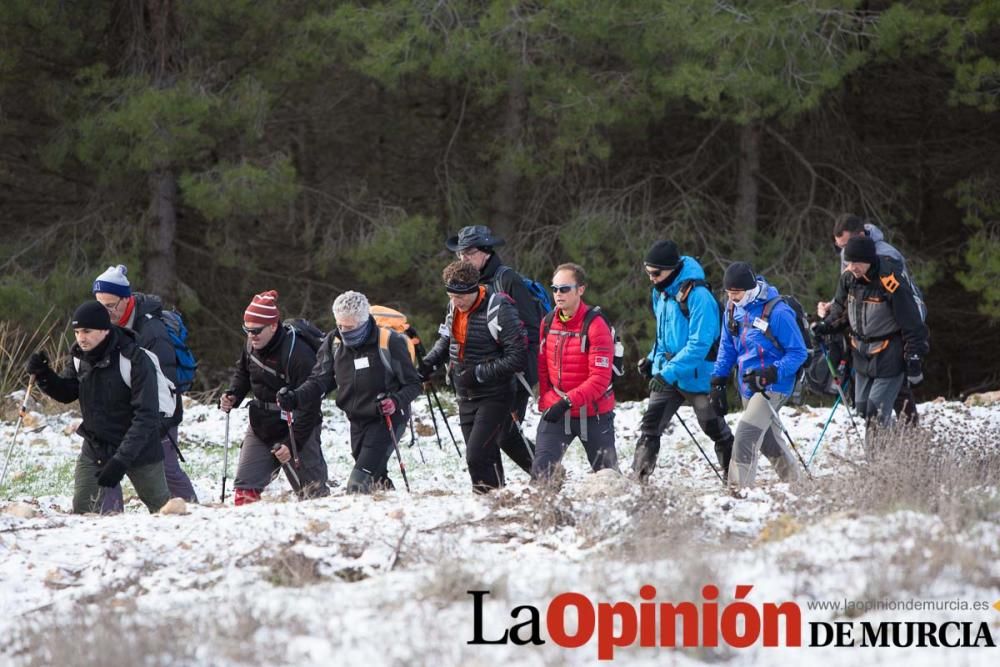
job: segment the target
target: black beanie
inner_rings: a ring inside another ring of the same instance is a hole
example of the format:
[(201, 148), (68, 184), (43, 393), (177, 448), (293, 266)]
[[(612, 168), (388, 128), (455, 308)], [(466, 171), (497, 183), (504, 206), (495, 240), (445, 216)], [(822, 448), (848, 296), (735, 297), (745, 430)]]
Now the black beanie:
[(756, 277), (750, 264), (743, 262), (735, 262), (728, 267), (725, 272), (723, 282), (723, 288), (727, 290), (741, 290), (745, 291), (755, 288), (757, 284)]
[(680, 264), (680, 256), (676, 244), (672, 241), (662, 240), (656, 242), (647, 253), (644, 264), (658, 268), (674, 269)]
[(874, 265), (877, 261), (875, 242), (869, 236), (860, 236), (849, 239), (844, 249), (844, 262), (858, 262), (870, 264)]
[(111, 328), (111, 323), (109, 314), (106, 308), (98, 301), (87, 301), (78, 307), (73, 314), (72, 323), (72, 328), (90, 329), (99, 330), (103, 329), (107, 330)]

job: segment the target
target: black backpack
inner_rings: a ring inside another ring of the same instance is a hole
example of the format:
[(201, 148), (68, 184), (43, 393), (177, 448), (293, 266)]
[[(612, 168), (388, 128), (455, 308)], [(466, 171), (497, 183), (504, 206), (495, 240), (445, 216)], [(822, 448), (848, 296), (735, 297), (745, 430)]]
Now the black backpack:
[[(586, 353), (588, 348), (588, 336), (590, 325), (598, 317), (604, 320), (611, 332), (614, 347), (611, 362), (612, 378), (605, 395), (612, 391), (615, 380), (624, 376), (624, 346), (616, 328), (600, 306), (591, 306), (585, 315), (581, 330), (581, 351)], [(556, 313), (554, 309), (546, 315), (542, 322), (542, 336), (539, 346), (544, 346)]]
[(297, 343), (301, 341), (309, 347), (314, 353), (318, 351), (325, 336), (325, 333), (309, 321), (301, 318), (292, 318), (282, 323), (287, 335), (291, 336), (291, 342), (287, 359), (283, 370), (279, 372), (265, 365), (252, 352), (248, 341), (246, 347), (249, 360), (282, 382), (287, 382), (287, 373), (288, 365)]

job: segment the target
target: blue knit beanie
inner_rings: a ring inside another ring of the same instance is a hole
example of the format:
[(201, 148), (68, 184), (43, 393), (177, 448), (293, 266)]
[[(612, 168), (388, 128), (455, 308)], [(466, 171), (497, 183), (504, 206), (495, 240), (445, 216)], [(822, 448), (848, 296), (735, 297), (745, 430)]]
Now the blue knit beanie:
[(100, 292), (113, 294), (120, 297), (127, 297), (131, 296), (130, 284), (126, 276), (128, 268), (124, 265), (118, 265), (116, 266), (111, 266), (96, 279), (93, 285), (92, 292), (95, 294)]

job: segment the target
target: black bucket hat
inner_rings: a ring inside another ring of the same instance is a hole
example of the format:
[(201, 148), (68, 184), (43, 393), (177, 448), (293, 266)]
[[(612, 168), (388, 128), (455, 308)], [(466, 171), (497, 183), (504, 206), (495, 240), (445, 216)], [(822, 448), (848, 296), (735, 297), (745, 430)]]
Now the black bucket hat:
[(501, 246), (505, 244), (504, 240), (494, 236), (492, 231), (489, 227), (481, 225), (467, 226), (460, 229), (458, 235), (448, 238), (446, 242), (446, 246), (449, 251), (455, 252), (474, 247), (483, 248)]

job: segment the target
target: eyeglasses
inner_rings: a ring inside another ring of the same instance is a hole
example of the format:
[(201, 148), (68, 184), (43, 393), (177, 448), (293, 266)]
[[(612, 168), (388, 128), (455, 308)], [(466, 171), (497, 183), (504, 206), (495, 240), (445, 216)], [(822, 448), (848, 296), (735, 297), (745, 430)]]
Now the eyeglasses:
[(242, 329), (244, 333), (255, 336), (259, 336), (266, 327), (267, 329), (266, 325), (255, 327), (248, 327), (244, 325)]
[(472, 257), (481, 252), (477, 247), (473, 247), (471, 248), (467, 248), (456, 251), (456, 256), (460, 259), (464, 259)]
[(113, 303), (106, 303), (100, 302), (101, 304), (107, 311), (112, 312), (120, 305), (124, 298), (120, 298)]
[(646, 268), (645, 271), (647, 275), (653, 278), (658, 277), (667, 271), (667, 269), (652, 269)]
[(568, 284), (566, 285), (552, 285), (551, 289), (553, 293), (560, 293), (565, 294), (578, 287), (577, 285), (573, 284)]

